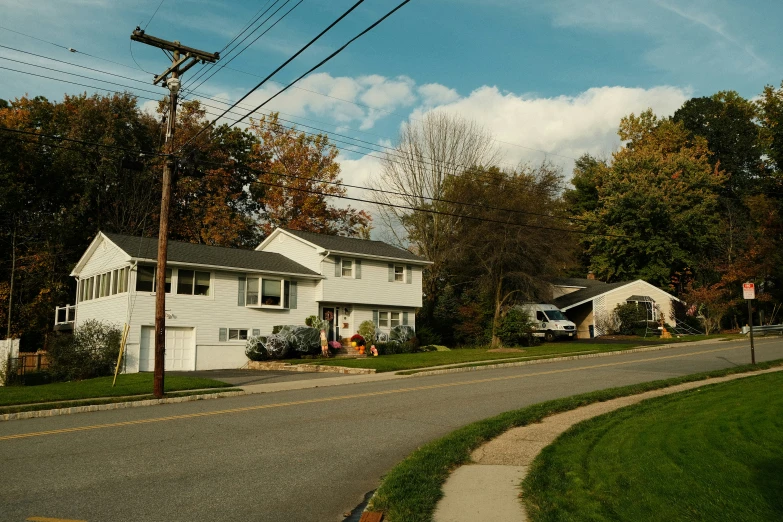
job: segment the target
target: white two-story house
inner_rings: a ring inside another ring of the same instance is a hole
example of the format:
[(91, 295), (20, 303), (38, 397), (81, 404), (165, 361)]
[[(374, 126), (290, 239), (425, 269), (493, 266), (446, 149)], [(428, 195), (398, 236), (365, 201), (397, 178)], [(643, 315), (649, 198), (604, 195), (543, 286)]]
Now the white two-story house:
[[(238, 369), (246, 363), (245, 344), (249, 336), (270, 334), (275, 325), (303, 325), (308, 316), (314, 315), (329, 320), (329, 340), (341, 340), (355, 334), (361, 321), (372, 320), (383, 333), (403, 323), (415, 327), (415, 312), (422, 304), (422, 268), (430, 263), (405, 250), (383, 242), (278, 229), (253, 251), (169, 241), (166, 280), (166, 370)], [(158, 239), (99, 232), (71, 273), (77, 280), (77, 303), (57, 316), (76, 327), (91, 319), (129, 327), (124, 368), (126, 372), (153, 371), (154, 360), (155, 269)]]

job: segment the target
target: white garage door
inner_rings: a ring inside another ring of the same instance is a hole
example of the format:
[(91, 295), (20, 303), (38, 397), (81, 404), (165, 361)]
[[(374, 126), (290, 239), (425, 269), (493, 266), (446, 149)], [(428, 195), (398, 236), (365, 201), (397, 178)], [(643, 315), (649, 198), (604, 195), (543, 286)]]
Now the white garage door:
[[(194, 370), (195, 366), (194, 361), (195, 348), (193, 328), (182, 328), (166, 327), (165, 370), (180, 371)], [(154, 327), (142, 327), (140, 349), (140, 371), (154, 371)]]

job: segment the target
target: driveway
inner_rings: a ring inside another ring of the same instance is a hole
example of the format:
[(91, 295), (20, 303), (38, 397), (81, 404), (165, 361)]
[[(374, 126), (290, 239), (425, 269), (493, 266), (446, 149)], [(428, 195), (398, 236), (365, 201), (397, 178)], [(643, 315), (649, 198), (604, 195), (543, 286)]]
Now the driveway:
[(334, 378), (340, 374), (324, 372), (302, 372), (280, 371), (252, 370), (237, 370), (209, 370), (182, 372), (166, 372), (166, 375), (177, 375), (189, 377), (194, 377), (207, 378), (225, 382), (237, 386), (242, 386), (254, 384), (264, 384), (325, 378)]

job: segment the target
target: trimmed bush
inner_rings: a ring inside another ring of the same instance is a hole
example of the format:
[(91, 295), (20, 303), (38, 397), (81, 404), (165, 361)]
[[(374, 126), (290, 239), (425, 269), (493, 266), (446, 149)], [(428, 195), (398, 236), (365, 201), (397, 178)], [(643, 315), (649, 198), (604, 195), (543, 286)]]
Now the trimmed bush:
[(78, 327), (71, 336), (58, 336), (48, 349), (50, 365), (48, 370), (54, 381), (65, 381), (80, 380), (113, 374), (118, 357), (122, 333), (118, 326), (106, 324), (95, 320), (90, 320)]
[(438, 333), (432, 328), (428, 326), (422, 326), (416, 328), (416, 336), (420, 341), (421, 345), (442, 345), (442, 336)]
[(358, 332), (365, 340), (376, 340), (376, 327), (372, 320), (366, 320), (359, 325)]
[(616, 307), (613, 313), (616, 318), (617, 328), (617, 333), (624, 335), (632, 335), (636, 334), (636, 329), (642, 326), (647, 319), (647, 313), (646, 309), (639, 307), (635, 304), (627, 303), (629, 304), (621, 304)]

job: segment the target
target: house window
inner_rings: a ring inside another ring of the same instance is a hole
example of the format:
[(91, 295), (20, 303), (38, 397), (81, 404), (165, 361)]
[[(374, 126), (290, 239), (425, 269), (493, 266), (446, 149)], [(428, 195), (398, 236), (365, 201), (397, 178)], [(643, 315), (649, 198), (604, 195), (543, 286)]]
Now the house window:
[(100, 275), (100, 297), (105, 297), (109, 295), (109, 285), (110, 281), (109, 277), (109, 273), (105, 273)]
[(263, 305), (270, 306), (281, 306), (282, 290), (282, 280), (262, 279), (262, 294), (261, 301)]
[(401, 313), (399, 312), (390, 312), (391, 319), (390, 321), (390, 325), (392, 328), (401, 324)]
[[(137, 272), (136, 291), (141, 292), (156, 292), (156, 267), (146, 266), (140, 266), (137, 267)], [(172, 269), (166, 269), (165, 286), (165, 293), (171, 293), (171, 289)]]
[(248, 340), (248, 329), (240, 329), (228, 328), (228, 341), (237, 340)]
[(353, 265), (352, 260), (347, 259), (343, 259), (342, 262), (342, 277), (353, 277)]
[(205, 272), (179, 269), (178, 273), (177, 294), (182, 295), (192, 295), (209, 296), (210, 282), (211, 273)]
[(246, 303), (247, 306), (253, 306), (258, 305), (259, 301), (259, 279), (255, 278), (247, 278)]
[(405, 270), (403, 265), (395, 265), (394, 268), (394, 281), (397, 282), (404, 282), (404, 275), (405, 277), (404, 270)]
[(118, 270), (118, 293), (123, 293), (127, 292), (128, 284), (129, 270), (128, 266)]
[(378, 326), (382, 328), (387, 328), (389, 325), (389, 312), (385, 311), (380, 311), (378, 317)]

